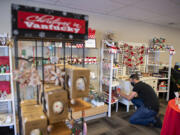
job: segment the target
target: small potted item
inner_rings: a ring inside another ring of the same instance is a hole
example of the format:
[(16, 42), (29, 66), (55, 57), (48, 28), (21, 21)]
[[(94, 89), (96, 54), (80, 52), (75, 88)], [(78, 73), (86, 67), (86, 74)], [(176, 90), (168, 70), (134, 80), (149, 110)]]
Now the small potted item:
[(8, 65), (6, 67), (6, 73), (9, 73), (10, 71), (10, 69)]
[(5, 73), (5, 68), (2, 64), (1, 67), (1, 73)]

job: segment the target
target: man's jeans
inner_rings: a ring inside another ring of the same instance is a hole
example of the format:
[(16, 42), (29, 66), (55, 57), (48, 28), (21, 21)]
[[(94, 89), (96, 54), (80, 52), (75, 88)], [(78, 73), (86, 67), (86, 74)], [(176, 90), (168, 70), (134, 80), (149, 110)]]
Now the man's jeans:
[(136, 112), (131, 116), (129, 121), (131, 121), (129, 122), (133, 124), (148, 125), (152, 123), (153, 124), (156, 122), (155, 117), (157, 114), (158, 113), (153, 110), (151, 110), (145, 107), (142, 101), (143, 100), (136, 98), (138, 99), (133, 99), (131, 100), (134, 105), (138, 108)]

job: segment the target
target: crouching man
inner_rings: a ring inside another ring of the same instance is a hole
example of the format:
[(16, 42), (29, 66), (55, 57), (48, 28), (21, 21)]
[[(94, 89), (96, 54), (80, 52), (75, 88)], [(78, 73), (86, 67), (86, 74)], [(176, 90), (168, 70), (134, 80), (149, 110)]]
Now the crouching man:
[(137, 74), (134, 74), (130, 76), (130, 81), (133, 88), (132, 92), (128, 95), (127, 95), (121, 91), (119, 91), (120, 96), (121, 96), (132, 102), (137, 108), (136, 112), (130, 117), (130, 123), (134, 124), (145, 125), (145, 126), (152, 125), (156, 127), (161, 128), (162, 126), (161, 120), (157, 117), (157, 115), (159, 111), (159, 101), (157, 96), (153, 88), (149, 85), (139, 80), (139, 78)]

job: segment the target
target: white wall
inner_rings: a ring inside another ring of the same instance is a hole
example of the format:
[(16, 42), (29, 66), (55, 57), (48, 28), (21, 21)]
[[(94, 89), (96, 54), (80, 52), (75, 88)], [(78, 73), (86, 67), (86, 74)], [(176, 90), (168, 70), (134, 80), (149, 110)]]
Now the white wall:
[(158, 25), (151, 24), (135, 21), (122, 18), (109, 17), (109, 16), (94, 14), (82, 11), (75, 10), (73, 9), (69, 9), (54, 5), (44, 4), (39, 3), (35, 2), (28, 2), (28, 0), (0, 0), (0, 33), (6, 32), (10, 33), (11, 31), (11, 12), (10, 7), (11, 3), (15, 3), (33, 6), (37, 6), (39, 7), (53, 9), (57, 10), (61, 10), (86, 14), (88, 14), (90, 18), (89, 19), (89, 26), (97, 30), (97, 36), (96, 34), (98, 46), (99, 44), (100, 46), (100, 41), (103, 36), (103, 33), (107, 31), (111, 31), (116, 33), (117, 34), (116, 39), (121, 40), (132, 42), (149, 42), (149, 40), (156, 36), (157, 37), (162, 37), (166, 38), (168, 43), (173, 45), (174, 46), (176, 50), (176, 54), (174, 57), (173, 62), (178, 61), (180, 61), (178, 58), (180, 57), (180, 46), (180, 29), (170, 28)]

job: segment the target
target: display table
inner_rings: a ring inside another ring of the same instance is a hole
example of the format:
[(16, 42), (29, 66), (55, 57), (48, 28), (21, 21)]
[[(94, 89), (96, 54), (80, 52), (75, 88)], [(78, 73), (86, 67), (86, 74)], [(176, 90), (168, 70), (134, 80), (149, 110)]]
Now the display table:
[(161, 135), (180, 135), (180, 126), (179, 128), (180, 122), (180, 108), (179, 110), (177, 105), (175, 105), (175, 100), (173, 99), (169, 101), (166, 112), (164, 119), (162, 128), (161, 133)]
[[(107, 113), (108, 109), (108, 106), (105, 104), (101, 106), (92, 107), (86, 110), (85, 111), (85, 117), (89, 117), (101, 114), (106, 113)], [(76, 112), (72, 112), (72, 115), (74, 119), (80, 119), (82, 116), (82, 112), (80, 111)]]

